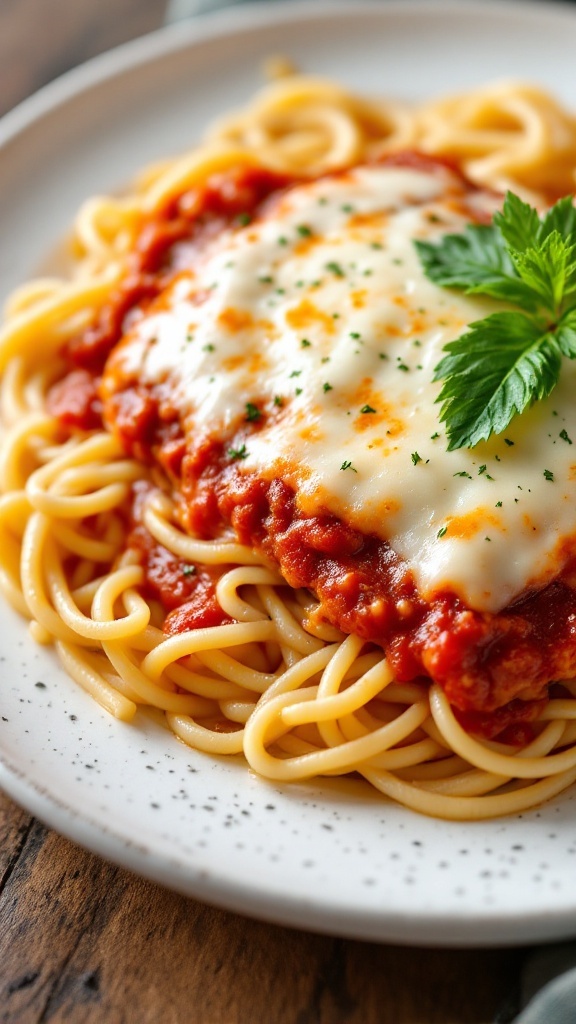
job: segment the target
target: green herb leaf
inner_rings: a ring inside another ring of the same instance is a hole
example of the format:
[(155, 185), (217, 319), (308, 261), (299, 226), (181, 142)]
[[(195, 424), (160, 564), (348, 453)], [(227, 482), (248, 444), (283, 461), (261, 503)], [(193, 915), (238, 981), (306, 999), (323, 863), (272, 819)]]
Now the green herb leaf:
[(522, 252), (538, 243), (540, 234), (541, 226), (537, 211), (512, 192), (508, 192), (505, 198), (502, 211), (495, 214), (493, 218), (493, 224), (506, 244), (513, 250)]
[(444, 236), (440, 243), (431, 243), (419, 241), (414, 242), (425, 271), (430, 280), (442, 286), (462, 289), (468, 294), (482, 293), (500, 299), (506, 299), (530, 310), (537, 308), (537, 303), (529, 287), (518, 277), (511, 257), (505, 246), (501, 236), (494, 226), (478, 225), (469, 225), (461, 235), (451, 234)]
[(547, 397), (555, 386), (560, 371), (561, 351), (554, 336), (548, 333), (543, 323), (518, 313), (506, 312), (492, 315), (484, 320), (473, 323), (465, 334), (445, 347), (447, 354), (436, 368), (434, 380), (446, 379), (437, 401), (442, 402), (440, 418), (447, 425), (448, 450), (473, 446), (482, 440), (487, 440), (493, 432), (500, 433), (506, 429), (514, 415), (520, 413), (535, 400)]
[(259, 408), (254, 404), (248, 401), (245, 406), (245, 420), (249, 422), (256, 422), (260, 420), (262, 414)]
[(535, 209), (514, 194), (508, 192), (501, 212), (494, 216), (492, 225), (469, 225), (461, 235), (447, 234), (437, 243), (417, 241), (415, 245), (427, 276), (441, 286), (461, 289), (468, 293), (482, 293), (505, 301), (519, 310), (496, 313), (471, 324), (461, 337), (445, 346), (445, 355), (435, 369), (434, 380), (444, 382), (437, 401), (441, 403), (440, 418), (447, 426), (448, 451), (475, 444), (505, 430), (515, 415), (520, 414), (534, 402), (548, 397), (558, 381), (563, 357), (576, 359), (576, 211), (569, 197), (560, 201), (541, 218)]
[(555, 336), (562, 355), (572, 359), (576, 358), (576, 308), (566, 312), (559, 321), (555, 331)]
[(514, 252), (513, 257), (514, 264), (522, 280), (541, 300), (546, 309), (553, 313), (559, 309), (568, 288), (573, 280), (576, 272), (576, 263), (574, 259), (576, 247), (563, 240), (557, 231), (552, 231), (540, 246), (528, 248), (523, 252)]
[(245, 459), (249, 454), (245, 444), (243, 444), (239, 449), (231, 448), (228, 449), (228, 453), (232, 459)]
[(572, 245), (576, 238), (576, 209), (574, 206), (572, 196), (566, 196), (560, 200), (546, 213), (542, 219), (539, 235), (539, 240), (542, 241), (553, 231), (558, 231), (561, 237)]

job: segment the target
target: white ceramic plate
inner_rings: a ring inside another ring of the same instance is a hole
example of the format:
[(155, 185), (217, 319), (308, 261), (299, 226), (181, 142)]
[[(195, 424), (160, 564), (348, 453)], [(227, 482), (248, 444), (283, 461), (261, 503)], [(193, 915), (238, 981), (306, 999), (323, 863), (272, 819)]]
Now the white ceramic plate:
[[(422, 818), (371, 794), (362, 784), (350, 781), (280, 787), (253, 777), (239, 761), (214, 760), (189, 750), (144, 715), (130, 726), (111, 720), (59, 670), (50, 652), (35, 646), (14, 614), (1, 610), (0, 784), (18, 801), (61, 832), (114, 861), (183, 892), (261, 918), (346, 935), (417, 944), (501, 944), (576, 935), (576, 793), (569, 793), (531, 814), (480, 824), (449, 824)], [(178, 25), (105, 56), (58, 81), (8, 115), (0, 125), (0, 293), (28, 277), (70, 224), (76, 208), (87, 195), (117, 188), (147, 162), (185, 149), (196, 140), (209, 119), (245, 101), (259, 86), (261, 61), (269, 54), (286, 53), (305, 71), (332, 75), (357, 90), (416, 99), (500, 77), (535, 78), (569, 103), (575, 92), (576, 15), (567, 7), (518, 3), (396, 3), (326, 6), (295, 3), (237, 9), (193, 23)]]

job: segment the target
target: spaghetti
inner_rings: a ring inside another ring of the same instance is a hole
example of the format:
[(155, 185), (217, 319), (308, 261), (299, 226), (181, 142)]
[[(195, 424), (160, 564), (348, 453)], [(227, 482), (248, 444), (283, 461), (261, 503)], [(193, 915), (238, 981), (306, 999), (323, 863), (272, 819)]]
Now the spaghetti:
[[(326, 600), (318, 580), (292, 587), (285, 556), (263, 540), (252, 543), (236, 507), (225, 529), (197, 529), (201, 516), (181, 480), (184, 435), (170, 394), (152, 410), (141, 390), (133, 387), (128, 408), (115, 404), (131, 338), (169, 303), (191, 267), (215, 252), (231, 226), (239, 232), (248, 209), (266, 222), (290, 184), (296, 196), (311, 196), (323, 175), (338, 188), (341, 168), (385, 167), (388, 155), (408, 150), (456, 161), (470, 182), (499, 192), (508, 186), (544, 204), (573, 189), (576, 154), (576, 121), (537, 88), (514, 84), (494, 86), (415, 109), (357, 98), (332, 83), (294, 75), (272, 84), (244, 111), (219, 123), (193, 154), (146, 170), (129, 197), (92, 199), (80, 211), (73, 234), (73, 271), (69, 281), (43, 279), (24, 286), (11, 297), (0, 339), (1, 413), (6, 432), (0, 459), (1, 586), (12, 606), (30, 619), (33, 639), (54, 646), (67, 672), (112, 715), (129, 722), (140, 707), (158, 708), (177, 737), (209, 755), (242, 755), (261, 776), (283, 782), (358, 771), (381, 793), (422, 813), (453, 819), (477, 819), (519, 812), (557, 794), (576, 780), (576, 683), (569, 678), (552, 690), (540, 680), (481, 707), (492, 721), (492, 738), (487, 738), (486, 722), (452, 705), (449, 690), (415, 671), (401, 682), (374, 637), (325, 614)], [(426, 169), (468, 209), (468, 192), (453, 171), (419, 156), (411, 174)], [(242, 437), (230, 440), (222, 478), (228, 490), (244, 480)], [(263, 434), (263, 408), (241, 398), (251, 430)], [(213, 477), (221, 463), (207, 440), (201, 454)], [(415, 589), (395, 595), (399, 614), (408, 614)], [(308, 223), (302, 223), (299, 244), (306, 250)], [(202, 522), (206, 525), (217, 506), (208, 502)], [(333, 260), (332, 276), (339, 279), (342, 268)], [(334, 544), (351, 539), (340, 531)]]

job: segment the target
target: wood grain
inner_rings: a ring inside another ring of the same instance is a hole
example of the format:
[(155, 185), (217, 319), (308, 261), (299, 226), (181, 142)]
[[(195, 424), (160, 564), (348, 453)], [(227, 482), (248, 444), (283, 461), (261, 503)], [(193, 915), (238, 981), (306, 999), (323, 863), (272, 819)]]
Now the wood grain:
[[(452, 951), (412, 949), (333, 938), (252, 921), (179, 896), (110, 865), (56, 835), (0, 794), (0, 1022), (13, 1024), (253, 1024), (487, 1024), (513, 989), (524, 954), (521, 950), (485, 951)], [(0, 113), (61, 72), (104, 49), (157, 27), (163, 16), (165, 0), (0, 0)]]
[(0, 832), (3, 878), (0, 894), (0, 1021), (4, 1024), (39, 1024), (43, 1022), (169, 1024), (249, 1024), (260, 1021), (270, 1024), (478, 1024), (489, 1021), (508, 994), (523, 957), (522, 951), (454, 951), (411, 949), (333, 938), (257, 922), (186, 899), (110, 865), (54, 834), (0, 795)]

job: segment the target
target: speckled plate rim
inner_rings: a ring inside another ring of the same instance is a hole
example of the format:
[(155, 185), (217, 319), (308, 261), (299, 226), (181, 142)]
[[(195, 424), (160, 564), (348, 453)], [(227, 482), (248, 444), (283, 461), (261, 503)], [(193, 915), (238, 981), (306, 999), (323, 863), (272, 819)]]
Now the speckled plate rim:
[[(82, 845), (123, 866), (181, 892), (239, 912), (282, 923), (351, 936), (423, 945), (501, 945), (518, 942), (561, 938), (576, 933), (576, 890), (560, 905), (519, 901), (512, 909), (492, 903), (482, 907), (476, 900), (442, 908), (417, 908), (412, 900), (394, 907), (365, 903), (357, 909), (331, 894), (281, 889), (275, 881), (232, 878), (219, 870), (210, 870), (202, 860), (168, 854), (143, 844), (83, 806), (82, 799), (60, 799), (49, 776), (42, 783), (20, 758), (13, 756), (0, 740), (0, 785), (14, 799), (51, 826)], [(265, 9), (261, 5), (219, 12), (196, 22), (176, 25), (112, 51), (65, 75), (7, 115), (0, 123), (0, 152), (26, 134), (34, 132), (43, 119), (65, 109), (67, 102), (97, 93), (100, 86), (132, 73), (144, 73), (152, 61), (161, 63), (177, 53), (188, 52), (193, 56), (204, 43), (230, 39), (267, 26), (295, 26), (305, 33), (318, 21), (361, 22), (364, 17), (392, 24), (395, 17), (405, 18), (408, 10), (421, 28), (424, 19), (462, 19), (469, 30), (475, 19), (494, 22), (511, 16), (501, 3), (449, 2), (433, 4), (425, 0), (391, 1), (379, 9), (375, 3), (358, 3), (352, 10), (343, 3), (303, 3), (295, 1)], [(576, 33), (576, 16), (559, 3), (514, 3), (515, 13), (537, 31), (545, 14), (561, 31)], [(543, 813), (548, 821), (572, 801), (571, 797)], [(390, 813), (391, 821), (399, 821), (403, 815), (414, 821), (410, 813), (394, 807)], [(81, 704), (87, 699), (79, 693), (70, 696)], [(470, 833), (470, 826), (462, 826), (462, 833)], [(572, 846), (576, 835), (570, 824)]]
[(514, 915), (489, 908), (483, 914), (477, 908), (472, 916), (469, 907), (463, 906), (460, 912), (410, 914), (405, 911), (387, 911), (385, 915), (375, 906), (356, 913), (349, 908), (344, 916), (342, 906), (260, 885), (241, 884), (180, 859), (159, 856), (151, 849), (92, 819), (80, 810), (58, 800), (50, 789), (35, 785), (18, 766), (1, 755), (0, 766), (0, 787), (15, 801), (45, 824), (89, 851), (100, 855), (106, 860), (174, 891), (220, 908), (271, 923), (363, 940), (384, 941), (401, 945), (441, 948), (495, 948), (538, 941), (551, 942), (574, 937), (576, 908)]

